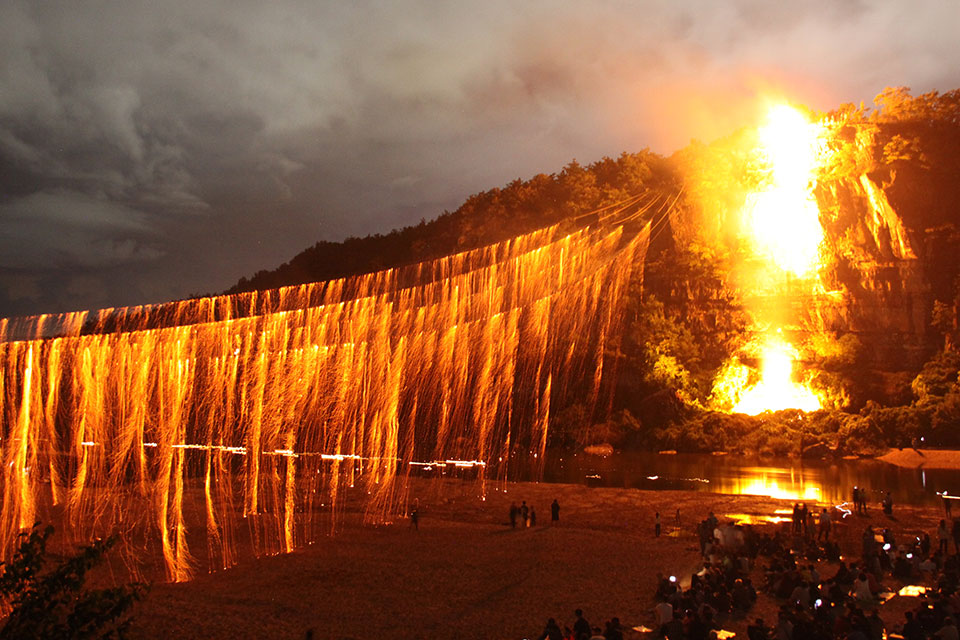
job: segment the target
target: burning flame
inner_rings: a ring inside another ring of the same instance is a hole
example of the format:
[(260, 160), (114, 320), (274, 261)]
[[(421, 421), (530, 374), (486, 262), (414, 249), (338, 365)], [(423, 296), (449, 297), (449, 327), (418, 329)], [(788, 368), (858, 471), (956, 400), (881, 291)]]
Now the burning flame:
[[(821, 263), (820, 250), (825, 237), (813, 191), (819, 168), (825, 163), (827, 127), (820, 123), (811, 123), (804, 114), (790, 106), (778, 105), (769, 111), (767, 122), (758, 130), (759, 188), (747, 196), (741, 219), (744, 238), (759, 262), (754, 293), (762, 294), (753, 298), (762, 301), (753, 311), (762, 317), (771, 303), (768, 291), (763, 291), (767, 280), (788, 278), (790, 287), (806, 287), (812, 293), (820, 290), (818, 273)], [(754, 415), (768, 410), (795, 409), (809, 411), (821, 408), (820, 399), (809, 389), (794, 380), (794, 363), (798, 356), (796, 349), (782, 337), (782, 313), (774, 313), (778, 321), (770, 323), (772, 332), (748, 347), (758, 354), (760, 362), (759, 381), (751, 384), (756, 377), (750, 369), (735, 359), (728, 363), (714, 384), (713, 403), (730, 411)]]
[(825, 150), (825, 127), (816, 123), (810, 123), (804, 115), (790, 106), (778, 105), (771, 109), (767, 122), (759, 131), (759, 153), (766, 170), (767, 178), (762, 188), (749, 196), (743, 212), (743, 227), (747, 229), (756, 252), (780, 269), (799, 277), (815, 274), (820, 264), (820, 246), (824, 237), (819, 218), (819, 210), (812, 191), (817, 169), (821, 164)]
[(768, 410), (793, 409), (812, 411), (819, 409), (821, 405), (819, 398), (809, 389), (793, 380), (793, 363), (798, 355), (795, 349), (780, 338), (773, 338), (766, 341), (761, 350), (760, 381), (740, 394), (739, 399), (733, 407), (733, 412), (754, 415)]

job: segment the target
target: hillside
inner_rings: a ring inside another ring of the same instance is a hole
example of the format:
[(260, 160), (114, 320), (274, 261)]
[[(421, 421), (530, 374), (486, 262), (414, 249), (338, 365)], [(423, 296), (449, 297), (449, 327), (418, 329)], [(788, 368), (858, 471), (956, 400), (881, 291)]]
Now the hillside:
[(445, 212), (434, 220), (387, 233), (347, 239), (342, 242), (318, 242), (274, 270), (258, 272), (249, 278), (243, 278), (225, 293), (236, 293), (338, 278), (416, 263), (499, 242), (620, 201), (647, 190), (673, 192), (677, 189), (678, 179), (667, 159), (647, 150), (636, 153), (623, 153), (616, 159), (604, 158), (585, 167), (573, 161), (556, 174), (539, 174), (527, 180), (515, 180), (503, 188), (496, 188), (471, 196), (454, 212)]
[(807, 422), (794, 411), (757, 417), (724, 415), (713, 410), (712, 387), (720, 371), (749, 339), (757, 320), (743, 304), (749, 294), (731, 276), (747, 261), (731, 232), (730, 216), (738, 215), (750, 186), (750, 131), (743, 130), (710, 144), (695, 142), (666, 159), (648, 150), (582, 166), (574, 161), (553, 175), (541, 174), (472, 196), (455, 211), (388, 234), (317, 243), (280, 267), (240, 280), (230, 293), (322, 280), (408, 264), (496, 242), (616, 202), (641, 191), (684, 194), (648, 253), (644, 284), (633, 289), (621, 352), (608, 354), (618, 363), (621, 376), (612, 417), (586, 415), (580, 406), (556, 407), (552, 416), (554, 444), (579, 445), (604, 441), (623, 446), (709, 450), (731, 448), (795, 454), (797, 442), (858, 451), (925, 438), (927, 443), (960, 443), (960, 357), (954, 352), (960, 341), (960, 210), (960, 90), (912, 97), (907, 89), (899, 88), (881, 92), (872, 108), (843, 105), (830, 113), (810, 115), (832, 123), (831, 162), (817, 180), (816, 199), (826, 237), (820, 276), (823, 293), (794, 295), (791, 334), (799, 340), (804, 376), (828, 404)]

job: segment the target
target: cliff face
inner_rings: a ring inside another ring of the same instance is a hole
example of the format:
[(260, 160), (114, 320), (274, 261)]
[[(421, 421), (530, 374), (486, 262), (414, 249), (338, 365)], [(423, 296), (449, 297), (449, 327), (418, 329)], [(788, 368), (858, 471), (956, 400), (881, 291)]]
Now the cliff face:
[[(820, 266), (813, 285), (810, 279), (788, 277), (760, 284), (751, 274), (756, 260), (745, 243), (740, 212), (757, 180), (751, 169), (751, 133), (740, 133), (711, 145), (693, 145), (673, 157), (686, 179), (686, 202), (671, 217), (671, 241), (660, 254), (662, 269), (655, 264), (648, 274), (649, 290), (673, 305), (682, 321), (695, 332), (717, 330), (718, 340), (734, 350), (722, 318), (718, 324), (715, 300), (740, 302), (753, 320), (741, 343), (774, 325), (800, 350), (802, 367), (838, 408), (859, 409), (868, 399), (891, 405), (909, 400), (909, 382), (927, 359), (947, 341), (960, 342), (958, 280), (960, 273), (960, 153), (960, 119), (892, 121), (862, 118), (830, 121), (829, 161), (820, 173), (814, 193), (824, 234)], [(663, 259), (667, 253), (708, 255), (714, 271), (727, 274), (716, 280), (700, 278), (686, 297), (668, 263), (683, 262), (689, 258)]]
[(849, 332), (857, 336), (864, 345), (866, 360), (873, 366), (886, 370), (918, 369), (931, 349), (933, 338), (928, 329), (932, 303), (930, 283), (917, 250), (916, 234), (909, 232), (903, 220), (891, 205), (885, 191), (865, 172), (829, 181), (816, 191), (825, 233), (826, 269), (821, 273), (829, 293), (809, 309), (809, 329), (841, 334)]
[[(843, 293), (842, 304), (823, 325), (826, 330), (855, 332), (869, 350), (871, 365), (886, 371), (917, 370), (931, 353), (943, 345), (943, 330), (956, 330), (957, 280), (960, 269), (960, 213), (956, 204), (960, 199), (960, 124), (949, 118), (917, 117), (910, 120), (849, 125), (838, 131), (837, 163), (840, 169), (822, 183), (817, 193), (830, 256), (828, 275)], [(939, 321), (942, 327), (933, 327), (932, 311), (936, 300), (955, 311)]]

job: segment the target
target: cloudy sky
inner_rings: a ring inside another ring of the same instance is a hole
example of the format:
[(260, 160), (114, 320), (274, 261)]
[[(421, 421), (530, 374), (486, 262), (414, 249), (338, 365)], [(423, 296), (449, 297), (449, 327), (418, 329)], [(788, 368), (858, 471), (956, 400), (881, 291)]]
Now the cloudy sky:
[(872, 98), (886, 86), (908, 85), (915, 92), (960, 88), (960, 4), (953, 0), (778, 2), (766, 0), (684, 0), (601, 2), (479, 1), (171, 0), (0, 0), (0, 317), (170, 300), (193, 293), (219, 291), (260, 269), (271, 269), (317, 241), (391, 230), (454, 208), (472, 193), (540, 172), (554, 173), (573, 157), (584, 163), (647, 147), (667, 155), (695, 138), (709, 140), (755, 118), (760, 96), (778, 92), (820, 110)]

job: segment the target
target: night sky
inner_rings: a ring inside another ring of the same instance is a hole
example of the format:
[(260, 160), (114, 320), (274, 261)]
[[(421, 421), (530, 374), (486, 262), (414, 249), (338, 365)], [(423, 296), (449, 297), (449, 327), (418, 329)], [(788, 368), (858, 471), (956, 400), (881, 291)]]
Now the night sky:
[(886, 86), (911, 86), (913, 93), (960, 88), (960, 3), (951, 0), (794, 2), (686, 0), (603, 2), (520, 2), (149, 0), (47, 2), (0, 0), (0, 317), (163, 301), (195, 293), (218, 292), (258, 270), (274, 268), (314, 242), (387, 231), (454, 209), (470, 194), (540, 172), (553, 173), (574, 157), (583, 164), (646, 147), (667, 155), (696, 138), (707, 141), (755, 120), (764, 95), (781, 94), (820, 110), (871, 99)]

